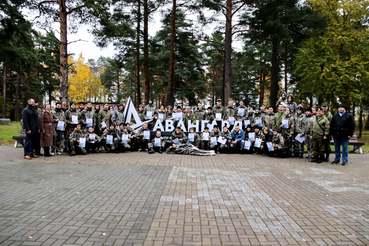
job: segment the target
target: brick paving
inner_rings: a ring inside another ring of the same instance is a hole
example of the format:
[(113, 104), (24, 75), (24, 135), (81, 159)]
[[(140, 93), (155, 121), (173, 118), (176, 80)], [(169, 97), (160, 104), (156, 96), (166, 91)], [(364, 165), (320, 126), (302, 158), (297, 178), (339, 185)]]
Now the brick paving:
[(369, 245), (369, 154), (350, 154), (348, 166), (310, 163), (298, 158), (280, 159), (254, 155), (219, 155), (212, 157), (149, 154), (134, 152), (115, 154), (102, 153), (71, 157), (64, 155), (23, 161), (22, 149), (9, 146), (0, 146), (0, 245)]

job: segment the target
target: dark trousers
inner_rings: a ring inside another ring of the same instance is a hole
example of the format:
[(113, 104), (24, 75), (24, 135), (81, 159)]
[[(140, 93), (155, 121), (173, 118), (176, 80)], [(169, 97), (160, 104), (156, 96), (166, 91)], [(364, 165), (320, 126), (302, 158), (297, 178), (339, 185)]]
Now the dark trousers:
[(42, 133), (36, 133), (38, 134), (34, 134), (36, 135), (35, 140), (34, 146), (33, 146), (35, 151), (35, 155), (39, 155), (41, 150), (40, 142), (41, 134)]
[(24, 156), (29, 155), (33, 155), (34, 153), (34, 148), (36, 141), (37, 135), (39, 134), (26, 134), (26, 138), (24, 144)]

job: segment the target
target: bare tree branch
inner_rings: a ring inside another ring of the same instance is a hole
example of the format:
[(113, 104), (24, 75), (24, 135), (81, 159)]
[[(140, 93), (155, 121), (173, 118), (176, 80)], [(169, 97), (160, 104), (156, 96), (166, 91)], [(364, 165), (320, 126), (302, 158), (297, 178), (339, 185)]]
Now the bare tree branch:
[(219, 42), (210, 40), (198, 39), (195, 40), (207, 42), (214, 43), (221, 45), (224, 45), (224, 43)]
[(237, 31), (236, 31), (231, 34), (232, 36), (237, 33), (243, 32), (247, 32), (251, 30), (239, 30)]
[(68, 45), (72, 43), (79, 42), (79, 41), (88, 42), (88, 41), (80, 39), (78, 40), (72, 41), (67, 43)]
[(45, 31), (56, 40), (60, 43), (60, 40), (59, 39), (54, 36), (56, 35), (54, 35), (49, 31), (45, 28), (41, 27), (38, 28), (45, 30), (43, 31)]
[(86, 5), (82, 5), (77, 7), (76, 7), (68, 11), (67, 14), (68, 15), (75, 11), (76, 10), (80, 9), (84, 7), (86, 7)]
[(235, 10), (232, 14), (232, 16), (242, 8), (246, 3), (243, 3), (242, 5)]

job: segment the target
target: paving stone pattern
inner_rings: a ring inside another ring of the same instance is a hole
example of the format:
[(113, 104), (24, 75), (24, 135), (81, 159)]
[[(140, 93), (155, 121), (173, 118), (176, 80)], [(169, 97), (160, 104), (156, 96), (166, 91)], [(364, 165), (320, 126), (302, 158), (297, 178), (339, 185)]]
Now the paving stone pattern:
[(0, 146), (0, 181), (0, 245), (369, 245), (369, 155), (349, 154), (349, 166), (310, 163), (298, 158), (280, 159), (254, 155), (220, 155), (209, 157), (138, 153), (107, 154), (103, 153), (71, 157), (64, 155), (24, 162), (22, 158), (22, 149)]

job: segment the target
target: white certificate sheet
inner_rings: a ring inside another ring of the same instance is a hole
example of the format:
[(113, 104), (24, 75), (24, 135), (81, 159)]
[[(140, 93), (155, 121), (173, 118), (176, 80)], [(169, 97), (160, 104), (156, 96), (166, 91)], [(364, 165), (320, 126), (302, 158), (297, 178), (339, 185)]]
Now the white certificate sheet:
[(203, 134), (203, 140), (205, 141), (209, 141), (209, 133), (205, 132)]
[(188, 136), (188, 138), (190, 142), (194, 142), (194, 133), (189, 133)]
[(221, 113), (216, 113), (216, 119), (217, 121), (221, 121), (222, 115)]
[(107, 144), (113, 144), (113, 135), (107, 135), (106, 145)]
[(305, 137), (302, 136), (301, 138), (300, 134), (297, 134), (296, 138), (295, 138), (298, 142), (303, 143), (305, 141)]
[(282, 120), (282, 124), (285, 126), (282, 128), (289, 128), (288, 121), (289, 120)]
[(58, 130), (62, 131), (64, 128), (65, 121), (64, 123), (64, 121), (60, 121), (59, 119), (57, 126), (57, 130)]
[(233, 117), (229, 117), (229, 121), (230, 125), (234, 125), (235, 118)]
[[(95, 139), (95, 134), (89, 134), (89, 139)], [(95, 141), (90, 140), (89, 143), (94, 143)]]
[(174, 138), (176, 139), (173, 139), (173, 143), (177, 144), (176, 145), (180, 144), (180, 142), (178, 138)]
[(261, 141), (263, 141), (259, 138), (256, 138), (255, 140), (254, 147), (260, 148), (261, 146)]
[(249, 150), (250, 150), (251, 144), (251, 142), (249, 141), (245, 141), (244, 144), (244, 149)]
[(93, 122), (93, 119), (91, 118), (87, 118), (86, 121), (87, 125), (85, 126), (89, 127), (92, 126)]
[(254, 122), (260, 127), (262, 127), (263, 126), (262, 121), (261, 119), (258, 119)]
[(79, 147), (85, 147), (86, 141), (86, 139), (84, 138), (79, 138), (80, 143), (79, 141)]
[(127, 143), (128, 137), (128, 135), (124, 134), (122, 136), (122, 143)]
[(244, 123), (245, 127), (246, 127), (251, 124), (250, 121), (251, 120), (244, 120)]
[(77, 124), (78, 122), (78, 116), (72, 115), (72, 122), (73, 124)]
[(161, 139), (159, 138), (155, 138), (155, 145), (156, 147), (160, 147), (161, 145)]
[(241, 117), (244, 116), (245, 109), (243, 108), (239, 108), (238, 113)]
[(158, 117), (161, 122), (163, 122), (164, 114), (160, 113), (159, 113)]
[(153, 114), (153, 112), (151, 111), (147, 111), (146, 116), (147, 119), (151, 119)]
[(146, 140), (150, 139), (150, 131), (144, 131), (144, 134), (143, 139), (147, 139)]
[(249, 132), (248, 135), (249, 141), (255, 141), (255, 133), (253, 132)]
[(272, 142), (267, 142), (267, 146), (269, 151), (274, 151), (274, 149), (272, 145)]
[(211, 137), (211, 145), (215, 146), (216, 144), (217, 146), (217, 141), (216, 137)]
[(103, 128), (105, 128), (107, 126), (105, 122), (104, 121), (101, 123)]
[(211, 124), (207, 124), (207, 126), (209, 129), (209, 131), (212, 131), (213, 129), (213, 125)]
[(227, 139), (226, 138), (222, 139), (224, 138), (220, 136), (218, 139), (218, 142), (224, 145), (226, 144)]

